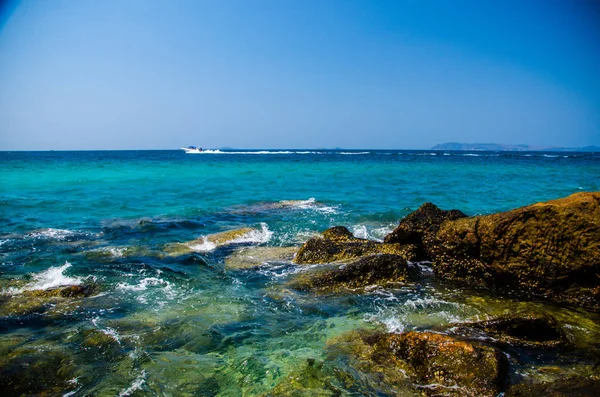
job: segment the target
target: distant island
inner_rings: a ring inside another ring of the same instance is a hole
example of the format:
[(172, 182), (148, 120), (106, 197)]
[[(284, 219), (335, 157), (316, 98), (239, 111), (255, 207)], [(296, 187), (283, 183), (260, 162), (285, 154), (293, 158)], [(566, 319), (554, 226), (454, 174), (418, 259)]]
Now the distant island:
[(600, 152), (600, 146), (572, 147), (535, 146), (532, 145), (522, 144), (513, 145), (509, 144), (483, 143), (466, 143), (450, 142), (433, 146), (430, 150), (451, 150), (458, 151), (462, 150), (471, 151), (553, 151)]

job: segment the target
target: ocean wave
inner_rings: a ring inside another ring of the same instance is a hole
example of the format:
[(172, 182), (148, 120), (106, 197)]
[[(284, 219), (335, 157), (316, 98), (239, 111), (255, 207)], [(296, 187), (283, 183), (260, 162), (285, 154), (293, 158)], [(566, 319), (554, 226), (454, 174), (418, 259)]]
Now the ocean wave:
[(328, 206), (324, 204), (319, 202), (313, 197), (306, 200), (292, 201), (282, 201), (279, 203), (291, 203), (290, 207), (293, 208), (305, 210), (311, 210), (317, 212), (328, 214), (332, 214), (337, 213), (339, 206)]
[(190, 154), (223, 154), (246, 155), (270, 155), (293, 154), (325, 154), (324, 152), (316, 151), (297, 151), (281, 150), (271, 151), (267, 150), (251, 151), (222, 151), (218, 149), (213, 150), (207, 149), (200, 152), (193, 152)]
[(204, 236), (192, 242), (186, 244), (192, 251), (199, 252), (210, 252), (214, 250), (218, 247), (226, 245), (251, 243), (254, 244), (261, 244), (269, 242), (273, 235), (273, 232), (271, 231), (266, 223), (260, 223), (261, 229), (250, 229), (244, 233), (228, 239), (214, 238), (223, 234), (227, 234), (228, 232), (219, 233), (214, 235)]
[(472, 309), (460, 303), (450, 302), (434, 296), (418, 297), (414, 297), (406, 300), (402, 303), (399, 303), (400, 299), (392, 292), (382, 288), (370, 292), (375, 298), (376, 311), (364, 314), (364, 320), (368, 322), (380, 324), (385, 326), (388, 332), (399, 333), (403, 332), (410, 328), (412, 329), (421, 325), (433, 324), (437, 324), (441, 322), (450, 323), (460, 322), (474, 314)]
[(119, 393), (119, 397), (124, 397), (129, 396), (136, 391), (141, 389), (144, 384), (146, 381), (146, 371), (142, 370), (140, 374), (132, 383), (129, 387), (124, 389)]
[(187, 244), (190, 249), (196, 252), (209, 252), (214, 250), (217, 248), (217, 244), (212, 242), (208, 241), (206, 237), (204, 237), (201, 242), (199, 242)]
[(74, 235), (80, 233), (75, 231), (64, 229), (60, 229), (48, 228), (46, 229), (42, 229), (28, 234), (27, 237), (34, 238), (40, 238), (60, 240), (64, 240)]
[(344, 155), (359, 155), (370, 154), (370, 152), (339, 152), (339, 154)]
[(82, 284), (83, 280), (78, 277), (69, 277), (64, 274), (65, 271), (73, 265), (66, 261), (64, 265), (53, 267), (39, 273), (31, 275), (33, 281), (20, 288), (11, 288), (7, 291), (11, 294), (17, 294), (25, 291), (42, 290), (47, 290), (59, 287), (78, 285)]
[(232, 244), (249, 243), (255, 243), (259, 244), (266, 243), (272, 238), (273, 233), (268, 227), (267, 223), (261, 223), (261, 230), (254, 229), (251, 231), (228, 242)]
[(122, 291), (144, 291), (148, 289), (148, 287), (153, 287), (158, 286), (165, 287), (169, 287), (171, 284), (167, 281), (157, 277), (148, 277), (141, 279), (137, 284), (129, 284), (122, 282), (118, 283), (115, 288)]

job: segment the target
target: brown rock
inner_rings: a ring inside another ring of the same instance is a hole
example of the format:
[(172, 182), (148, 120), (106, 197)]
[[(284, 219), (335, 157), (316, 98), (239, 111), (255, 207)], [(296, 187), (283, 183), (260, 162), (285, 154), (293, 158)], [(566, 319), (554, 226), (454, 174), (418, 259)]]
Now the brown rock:
[(460, 219), (443, 223), (428, 250), (432, 258), (434, 271), (439, 277), (450, 280), (465, 281), (473, 285), (500, 287), (543, 296), (554, 300), (599, 309), (600, 303), (600, 192), (594, 193), (580, 193), (564, 198), (491, 215)]
[(295, 258), (295, 262), (299, 264), (313, 264), (333, 262), (359, 258), (363, 256), (375, 254), (392, 254), (401, 256), (406, 260), (412, 261), (416, 259), (416, 246), (412, 245), (390, 244), (367, 240), (354, 237), (347, 228), (340, 226), (328, 229), (323, 232), (323, 238), (315, 237), (308, 240), (299, 250)]
[(503, 346), (517, 346), (529, 348), (551, 349), (567, 345), (569, 342), (565, 333), (554, 317), (546, 313), (518, 313), (516, 314), (506, 315), (491, 320), (468, 324), (463, 324), (453, 328), (458, 333), (469, 336), (484, 337), (488, 337), (492, 339), (494, 343)]
[(445, 211), (440, 209), (430, 202), (424, 204), (418, 209), (402, 219), (397, 228), (385, 237), (384, 243), (414, 244), (421, 248), (420, 252), (421, 258), (427, 258), (429, 255), (429, 248), (434, 238), (442, 223), (448, 220), (454, 220), (466, 217), (466, 215), (460, 211), (456, 210)]
[(600, 395), (600, 380), (597, 378), (575, 376), (551, 382), (547, 382), (536, 384), (519, 384), (511, 387), (505, 397), (592, 397), (596, 397)]
[(399, 390), (409, 387), (419, 389), (424, 395), (465, 397), (470, 396), (496, 396), (503, 388), (507, 374), (508, 362), (506, 356), (494, 347), (459, 340), (451, 336), (427, 332), (409, 332), (404, 334), (358, 333), (351, 333), (349, 338), (335, 342), (333, 346), (349, 354), (358, 370), (375, 375), (385, 383)]
[(413, 280), (420, 274), (419, 270), (416, 266), (408, 264), (401, 256), (388, 254), (377, 254), (365, 257), (353, 263), (329, 266), (325, 268), (310, 272), (306, 272), (299, 274), (295, 280), (290, 283), (290, 287), (295, 289), (302, 290), (338, 291), (348, 289), (360, 288), (371, 285), (392, 282), (404, 282)]

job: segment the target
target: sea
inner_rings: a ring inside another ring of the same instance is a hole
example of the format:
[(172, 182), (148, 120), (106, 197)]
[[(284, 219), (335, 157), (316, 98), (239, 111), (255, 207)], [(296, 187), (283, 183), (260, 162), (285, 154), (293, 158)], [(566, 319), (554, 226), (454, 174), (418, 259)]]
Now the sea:
[[(517, 299), (439, 282), (433, 277), (417, 284), (370, 286), (362, 290), (322, 294), (294, 291), (287, 282), (310, 267), (293, 264), (293, 253), (305, 241), (332, 226), (344, 225), (358, 237), (381, 241), (403, 217), (429, 201), (444, 209), (458, 209), (469, 215), (489, 214), (586, 191), (600, 191), (600, 153), (370, 150), (289, 150), (211, 150), (189, 155), (180, 150), (0, 152), (0, 388), (3, 395), (140, 396), (390, 395), (374, 376), (354, 367), (351, 359), (329, 348), (341, 336), (360, 330), (375, 329), (390, 332), (436, 329), (458, 323), (481, 320), (522, 309), (548, 311), (573, 330), (573, 337), (593, 349), (600, 337), (597, 313), (535, 301), (523, 302)], [(543, 379), (553, 376), (544, 357), (527, 357), (516, 364), (513, 377)], [(72, 285), (93, 286), (93, 293), (85, 297), (33, 297), (27, 293)], [(554, 358), (551, 365), (559, 367), (561, 376), (578, 371), (574, 358)], [(426, 263), (421, 263), (424, 272), (432, 272)]]

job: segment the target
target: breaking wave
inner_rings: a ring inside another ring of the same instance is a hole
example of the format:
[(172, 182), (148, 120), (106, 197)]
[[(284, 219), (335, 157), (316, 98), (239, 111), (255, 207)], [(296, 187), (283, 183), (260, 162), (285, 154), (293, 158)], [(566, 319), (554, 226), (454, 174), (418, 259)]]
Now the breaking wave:
[(61, 266), (53, 267), (39, 273), (32, 275), (32, 282), (19, 289), (13, 288), (8, 290), (8, 292), (13, 294), (22, 293), (23, 291), (42, 290), (47, 290), (59, 287), (78, 285), (82, 284), (83, 280), (77, 277), (70, 277), (64, 274), (65, 271), (72, 266), (70, 262), (65, 262), (65, 264)]

